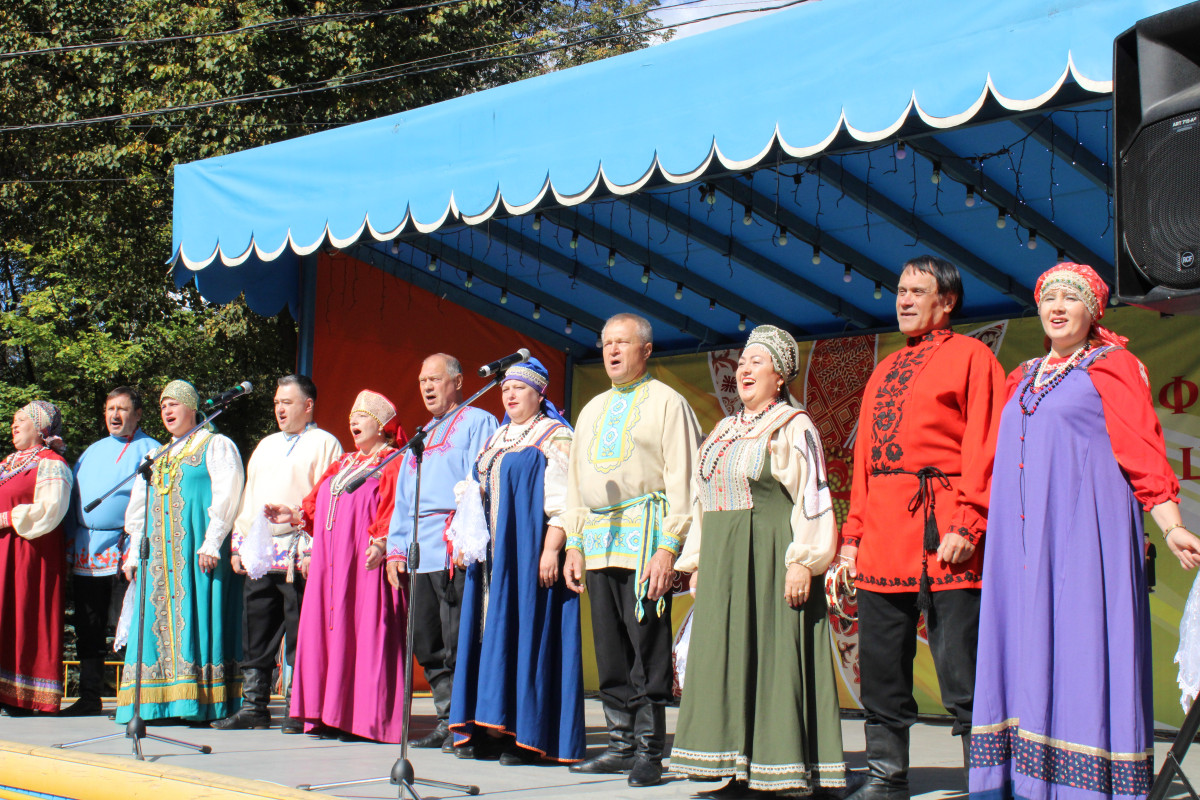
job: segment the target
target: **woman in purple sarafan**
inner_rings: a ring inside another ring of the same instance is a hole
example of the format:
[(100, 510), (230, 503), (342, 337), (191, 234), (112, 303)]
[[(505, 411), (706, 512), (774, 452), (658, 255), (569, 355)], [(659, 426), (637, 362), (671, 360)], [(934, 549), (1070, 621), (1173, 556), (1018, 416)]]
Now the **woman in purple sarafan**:
[(1162, 429), (1154, 411), (1145, 368), (1124, 346), (1126, 340), (1097, 324), (1108, 302), (1108, 288), (1091, 267), (1062, 262), (1041, 275), (1034, 290), (1049, 353), (1019, 366), (1009, 377), (995, 459), (985, 560), (970, 762), (970, 790), (973, 800), (1007, 798), (1090, 800), (1101, 797), (1143, 798), (1153, 782), (1151, 631), (1144, 556), (1143, 512), (1147, 510), (1164, 533), (1167, 545), (1187, 570), (1200, 564), (1200, 541), (1183, 526), (1178, 505), (1179, 485), (1166, 456)]

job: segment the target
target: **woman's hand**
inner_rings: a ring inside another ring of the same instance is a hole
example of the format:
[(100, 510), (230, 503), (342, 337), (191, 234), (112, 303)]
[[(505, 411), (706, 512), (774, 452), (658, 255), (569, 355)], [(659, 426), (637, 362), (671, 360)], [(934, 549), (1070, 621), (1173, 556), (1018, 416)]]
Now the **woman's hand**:
[(136, 578), (137, 570), (137, 564), (131, 560), (122, 567), (122, 571), (127, 581), (132, 584)]
[(812, 581), (812, 573), (807, 567), (798, 563), (794, 563), (787, 566), (784, 592), (787, 603), (793, 608), (799, 608), (808, 600)]
[(219, 564), (219, 558), (202, 553), (198, 553), (197, 558), (197, 563), (203, 573), (209, 573)]
[(294, 508), (288, 506), (283, 504), (264, 504), (263, 513), (269, 521), (275, 524), (285, 524), (298, 526), (302, 521)]
[(544, 549), (539, 562), (539, 585), (543, 588), (550, 588), (558, 581), (560, 569), (561, 550), (547, 545)]
[(383, 561), (385, 556), (385, 551), (383, 546), (377, 542), (370, 542), (366, 550), (365, 557), (365, 569), (369, 571), (378, 568)]
[(694, 598), (696, 595), (698, 587), (698, 580), (699, 570), (695, 569), (689, 576), (687, 585), (691, 596)]
[(1169, 549), (1177, 558), (1184, 569), (1190, 570), (1200, 565), (1200, 539), (1185, 528), (1179, 526), (1172, 529), (1165, 537)]

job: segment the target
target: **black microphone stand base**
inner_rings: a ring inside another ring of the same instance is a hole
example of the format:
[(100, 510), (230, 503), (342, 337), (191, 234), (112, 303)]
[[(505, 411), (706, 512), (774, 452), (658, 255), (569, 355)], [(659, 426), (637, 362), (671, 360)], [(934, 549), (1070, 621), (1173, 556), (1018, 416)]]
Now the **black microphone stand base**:
[(125, 731), (68, 743), (54, 744), (54, 748), (65, 749), (120, 738), (128, 738), (133, 740), (132, 754), (139, 760), (145, 760), (142, 748), (142, 740), (147, 739), (174, 745), (195, 751), (202, 754), (211, 754), (212, 748), (206, 745), (199, 745), (155, 734), (148, 734), (145, 721), (139, 716), (135, 715), (126, 725)]
[(406, 792), (412, 800), (423, 800), (414, 787), (416, 784), (455, 791), (472, 796), (480, 794), (480, 787), (473, 785), (465, 785), (426, 779), (417, 779), (411, 762), (406, 758), (400, 758), (393, 765), (390, 776), (386, 778), (376, 778), (318, 785), (298, 785), (298, 789), (308, 791), (317, 791), (354, 785), (361, 785), (386, 781), (400, 787), (398, 797), (403, 798)]

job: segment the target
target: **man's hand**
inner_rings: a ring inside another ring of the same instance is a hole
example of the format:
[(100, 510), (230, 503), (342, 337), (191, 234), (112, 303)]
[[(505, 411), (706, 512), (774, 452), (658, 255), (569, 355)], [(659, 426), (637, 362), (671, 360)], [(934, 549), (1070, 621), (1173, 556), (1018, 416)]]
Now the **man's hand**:
[(307, 581), (311, 564), (311, 555), (306, 555), (301, 558), (299, 567), (301, 575)]
[(392, 588), (399, 590), (401, 581), (400, 575), (407, 572), (407, 564), (403, 561), (388, 561), (386, 567), (387, 579)]
[(650, 562), (648, 576), (647, 598), (651, 601), (656, 601), (670, 591), (674, 571), (673, 567), (675, 558), (674, 554), (668, 550), (660, 548), (655, 553)]
[(569, 549), (566, 553), (563, 569), (564, 579), (568, 588), (579, 595), (586, 590), (584, 579), (584, 562), (583, 555), (577, 550)]
[(971, 557), (975, 550), (975, 545), (959, 534), (954, 532), (946, 532), (943, 536), (937, 552), (938, 559), (944, 564), (955, 564), (964, 562)]
[(852, 579), (857, 577), (857, 569), (856, 560), (858, 551), (858, 547), (849, 545), (843, 545), (838, 554), (838, 559), (843, 562), (849, 564), (849, 572)]
[(246, 575), (247, 573), (243, 566), (241, 558), (239, 554), (233, 554), (231, 561), (232, 568), (235, 573), (241, 575)]

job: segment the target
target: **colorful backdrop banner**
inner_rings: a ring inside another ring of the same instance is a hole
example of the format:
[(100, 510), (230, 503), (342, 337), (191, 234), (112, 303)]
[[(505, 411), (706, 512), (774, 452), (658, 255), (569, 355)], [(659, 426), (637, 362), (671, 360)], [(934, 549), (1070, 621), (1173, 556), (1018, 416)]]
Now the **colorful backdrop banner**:
[[(1104, 318), (1109, 327), (1130, 338), (1129, 349), (1147, 365), (1156, 411), (1163, 427), (1168, 457), (1180, 480), (1183, 520), (1193, 531), (1200, 528), (1200, 328), (1192, 317), (1160, 317), (1157, 313), (1124, 307), (1112, 309)], [(877, 361), (903, 346), (904, 336), (896, 333), (801, 342), (800, 351), (805, 370), (789, 387), (794, 397), (803, 402), (822, 436), (839, 525), (848, 511), (853, 445), (864, 386)], [(1178, 647), (1180, 618), (1195, 574), (1184, 571), (1169, 553), (1153, 520), (1146, 514), (1146, 526), (1158, 555), (1156, 562), (1157, 583), (1151, 597), (1155, 721), (1177, 727), (1183, 719), (1174, 658)], [(652, 374), (677, 390), (689, 401), (705, 431), (738, 407), (734, 373), (740, 349), (651, 359)], [(1045, 354), (1041, 321), (1029, 318), (955, 327), (958, 332), (974, 336), (989, 344), (1008, 373), (1025, 360)], [(839, 693), (843, 708), (858, 708), (857, 632), (854, 626), (832, 617), (832, 642), (840, 674)], [(915, 689), (921, 713), (943, 713), (934, 668), (921, 628), (915, 672)], [(575, 366), (572, 419), (590, 398), (611, 386), (601, 364)], [(677, 627), (682, 623), (692, 603), (686, 595), (679, 595), (672, 613)], [(587, 684), (595, 689), (594, 664), (585, 666)]]

